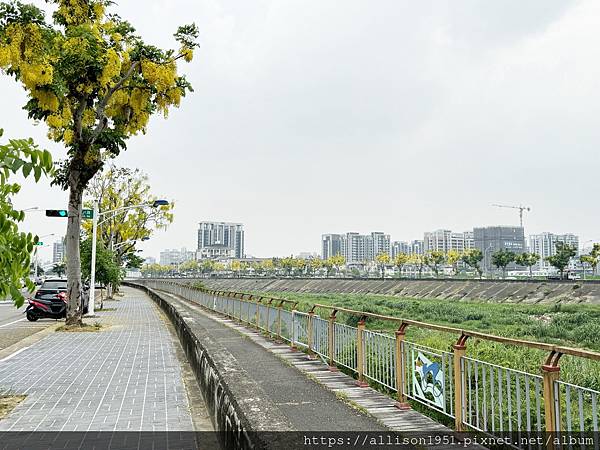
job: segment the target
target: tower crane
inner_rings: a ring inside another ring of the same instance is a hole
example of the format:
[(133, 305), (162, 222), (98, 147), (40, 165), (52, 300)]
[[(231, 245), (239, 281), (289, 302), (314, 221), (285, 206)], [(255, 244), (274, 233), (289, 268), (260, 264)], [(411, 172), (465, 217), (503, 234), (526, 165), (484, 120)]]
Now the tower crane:
[(519, 209), (520, 225), (522, 229), (523, 227), (523, 215), (524, 211), (528, 211), (527, 212), (531, 211), (531, 208), (520, 205), (518, 206), (508, 205), (492, 204), (492, 206), (503, 208)]

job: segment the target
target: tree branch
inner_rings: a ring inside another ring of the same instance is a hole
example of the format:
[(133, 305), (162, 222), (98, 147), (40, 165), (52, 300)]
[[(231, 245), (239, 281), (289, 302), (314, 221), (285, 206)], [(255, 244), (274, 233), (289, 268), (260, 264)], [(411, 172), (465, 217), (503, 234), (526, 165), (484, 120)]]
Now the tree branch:
[(74, 117), (75, 132), (75, 136), (76, 140), (81, 140), (82, 136), (83, 120), (83, 115), (87, 106), (87, 98), (85, 95), (80, 101)]
[(141, 61), (134, 61), (128, 70), (115, 85), (111, 87), (103, 98), (98, 104), (96, 108), (95, 115), (98, 123), (92, 135), (90, 142), (90, 144), (93, 144), (99, 135), (104, 129), (106, 126), (106, 122), (105, 109), (108, 103), (114, 94), (133, 74), (135, 70), (139, 65)]

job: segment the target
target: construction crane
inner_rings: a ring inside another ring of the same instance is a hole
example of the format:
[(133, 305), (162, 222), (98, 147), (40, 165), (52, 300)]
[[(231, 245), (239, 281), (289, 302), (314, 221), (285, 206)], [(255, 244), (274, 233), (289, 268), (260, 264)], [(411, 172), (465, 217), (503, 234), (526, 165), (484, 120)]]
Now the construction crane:
[(519, 209), (520, 225), (522, 229), (523, 227), (523, 215), (524, 211), (528, 211), (527, 212), (531, 211), (531, 207), (526, 207), (521, 205), (517, 206), (508, 205), (492, 204), (492, 206), (503, 208)]

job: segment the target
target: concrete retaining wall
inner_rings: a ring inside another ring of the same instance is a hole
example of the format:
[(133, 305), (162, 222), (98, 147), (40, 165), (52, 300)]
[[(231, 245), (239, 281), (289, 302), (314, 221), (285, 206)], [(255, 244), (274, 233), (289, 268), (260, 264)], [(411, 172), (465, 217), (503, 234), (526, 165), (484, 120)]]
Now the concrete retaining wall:
[(409, 279), (391, 280), (313, 279), (274, 279), (268, 278), (216, 279), (200, 279), (209, 289), (217, 289), (241, 291), (276, 292), (337, 293), (379, 294), (415, 298), (459, 299), (522, 303), (551, 303), (559, 301), (569, 303), (593, 303), (600, 304), (600, 283), (572, 281), (568, 282), (546, 281), (529, 281), (457, 280)]

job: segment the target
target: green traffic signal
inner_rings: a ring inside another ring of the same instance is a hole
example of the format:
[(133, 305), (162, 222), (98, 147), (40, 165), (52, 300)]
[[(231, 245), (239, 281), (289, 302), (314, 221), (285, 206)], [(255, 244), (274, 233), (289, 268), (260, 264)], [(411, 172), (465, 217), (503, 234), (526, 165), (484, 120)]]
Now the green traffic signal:
[(66, 210), (46, 210), (46, 216), (49, 217), (59, 217), (66, 218), (68, 215), (68, 211)]
[[(46, 210), (46, 216), (51, 217), (56, 217), (67, 218), (68, 216), (68, 211), (66, 210)], [(93, 219), (93, 210), (91, 209), (83, 209), (82, 212), (82, 218), (85, 219)]]

